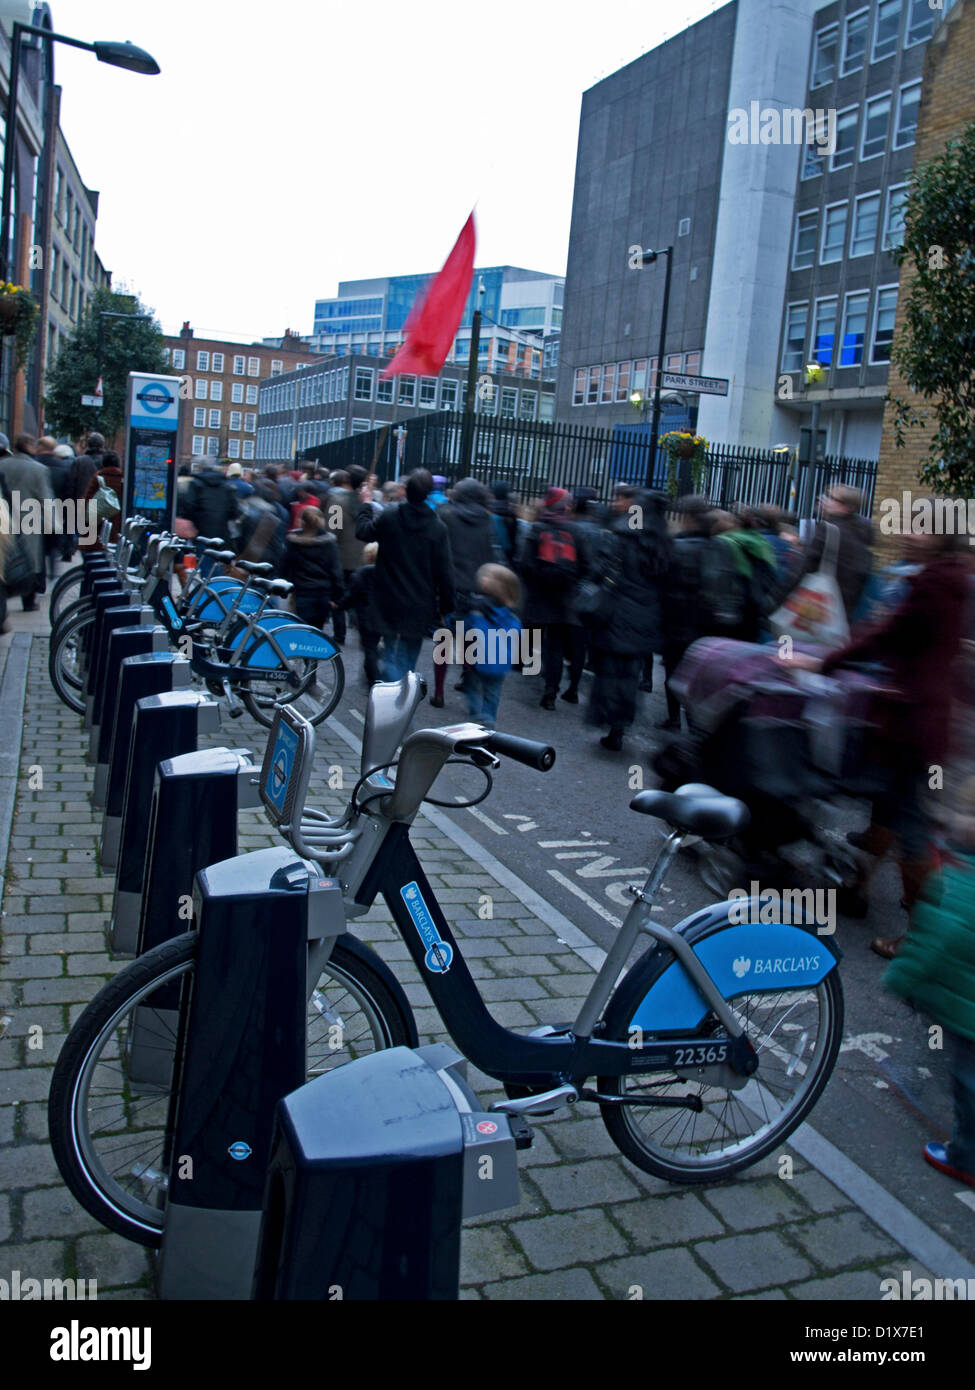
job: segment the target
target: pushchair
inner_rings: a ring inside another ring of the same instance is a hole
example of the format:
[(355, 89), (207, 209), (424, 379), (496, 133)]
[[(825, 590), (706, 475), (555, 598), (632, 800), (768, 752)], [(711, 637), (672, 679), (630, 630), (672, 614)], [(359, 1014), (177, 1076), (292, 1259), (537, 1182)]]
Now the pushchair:
[(689, 781), (706, 783), (747, 803), (751, 814), (748, 827), (720, 853), (701, 860), (702, 877), (714, 891), (726, 894), (730, 887), (758, 880), (765, 887), (825, 886), (836, 889), (838, 910), (855, 912), (858, 860), (838, 832), (830, 830), (825, 804), (840, 796), (879, 797), (890, 785), (893, 761), (884, 750), (877, 722), (879, 703), (895, 697), (876, 670), (851, 668), (825, 678), (780, 663), (775, 645), (758, 645), (721, 638), (703, 638), (691, 645), (671, 679), (671, 689), (686, 711), (690, 732), (673, 737), (651, 760), (663, 788), (670, 791)]

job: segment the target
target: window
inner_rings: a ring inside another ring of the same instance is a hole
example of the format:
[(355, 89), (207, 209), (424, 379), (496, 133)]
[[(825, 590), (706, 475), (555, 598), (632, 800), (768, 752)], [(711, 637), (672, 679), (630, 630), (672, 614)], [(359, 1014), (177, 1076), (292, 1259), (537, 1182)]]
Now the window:
[(246, 433), (255, 433), (257, 418), (256, 413), (250, 412), (246, 412), (244, 419), (244, 429)]
[(197, 370), (203, 372), (209, 371), (210, 367), (210, 355), (208, 351), (197, 351)]
[(207, 436), (207, 447), (206, 452), (208, 456), (213, 457), (218, 456), (219, 450), (219, 437), (211, 436)]
[(573, 397), (572, 404), (575, 406), (583, 405), (585, 401), (586, 377), (586, 368), (577, 368), (574, 374)]
[(255, 455), (255, 440), (243, 440), (243, 458), (246, 460), (253, 460)]
[(689, 375), (700, 375), (701, 353), (698, 351), (685, 354), (684, 372)]
[(386, 380), (378, 379), (376, 383), (376, 402), (391, 404), (393, 401), (393, 388), (394, 378), (387, 378)]
[(203, 455), (205, 452), (205, 439), (203, 436), (195, 435), (192, 438), (192, 453), (195, 455)]
[(838, 367), (848, 367), (861, 364), (863, 359), (863, 347), (869, 307), (869, 291), (846, 295), (842, 339)]
[(664, 371), (668, 373), (680, 373), (682, 368), (682, 354), (668, 354), (665, 359)]
[(223, 397), (223, 382), (215, 380), (210, 383), (210, 400), (221, 401)]
[(206, 409), (203, 407), (196, 407), (194, 411), (193, 426), (197, 429), (206, 427)]
[[(537, 415), (537, 392), (523, 389), (520, 398), (519, 419), (527, 421), (535, 420)], [(628, 368), (629, 364), (624, 364)]]
[(51, 270), (50, 291), (51, 296), (56, 299), (57, 295), (58, 274), (59, 262), (59, 250), (55, 247), (52, 254)]
[(847, 202), (828, 206), (824, 211), (822, 243), (819, 261), (824, 264), (842, 260), (846, 234)]
[(195, 399), (207, 399), (209, 392), (207, 379), (197, 378), (195, 382)]
[(863, 67), (865, 55), (869, 16), (869, 11), (864, 9), (848, 17), (845, 22), (843, 60), (840, 74), (844, 76)]
[(597, 366), (590, 367), (588, 375), (587, 398), (587, 404), (597, 404), (599, 397), (599, 391), (601, 379), (601, 368)]
[(436, 409), (437, 389), (437, 379), (434, 377), (422, 377), (420, 381), (420, 389), (419, 402), (421, 406), (425, 406), (432, 409)]
[(456, 379), (448, 379), (444, 378), (441, 382), (440, 402), (442, 410), (448, 410), (452, 411), (457, 410), (458, 382)]
[(614, 398), (615, 388), (616, 364), (607, 364), (602, 369), (602, 373), (600, 399), (602, 403), (612, 402)]
[(814, 41), (810, 87), (815, 88), (832, 81), (835, 77), (838, 40), (838, 26), (834, 24), (817, 32)]
[(630, 377), (632, 364), (629, 362), (624, 362), (619, 364), (617, 375), (616, 396), (616, 402), (624, 402), (628, 400), (630, 385)]
[(239, 432), (241, 428), (242, 415), (240, 411), (231, 411), (229, 415), (229, 430)]
[(368, 419), (360, 418), (353, 418), (351, 422), (351, 431), (352, 435), (368, 432), (372, 429), (372, 424)]
[(489, 386), (485, 385), (483, 392), (479, 391), (477, 405), (477, 410), (484, 414), (494, 416), (497, 412), (498, 389), (493, 383)]
[(823, 171), (823, 155), (820, 147), (813, 138), (805, 147), (800, 179), (805, 180), (820, 175)]
[(891, 98), (890, 93), (867, 101), (862, 140), (861, 161), (883, 154), (886, 147), (891, 107)]
[(224, 373), (224, 353), (212, 353), (212, 363), (211, 370), (215, 373)]
[[(272, 359), (271, 366), (271, 375), (275, 375), (283, 373), (284, 367), (283, 360), (277, 359)], [(251, 376), (258, 373), (250, 372)]]
[(257, 378), (260, 374), (260, 361), (259, 357), (248, 357), (247, 368), (247, 375)]
[(644, 391), (646, 387), (647, 359), (640, 359), (633, 362), (633, 371), (631, 389), (633, 391)]
[(415, 404), (416, 386), (416, 377), (411, 375), (400, 376), (399, 383), (398, 403), (402, 405), (407, 405), (411, 406)]
[(792, 266), (793, 270), (808, 268), (814, 264), (815, 258), (818, 210), (798, 214), (795, 227)]
[(883, 249), (888, 250), (892, 247), (902, 245), (904, 236), (904, 214), (908, 193), (907, 185), (899, 185), (888, 190), (883, 243)]
[(342, 370), (341, 375), (341, 389), (340, 400), (347, 400), (348, 396), (350, 369), (347, 364)]
[(242, 404), (244, 397), (244, 388), (242, 383), (232, 383), (231, 390), (231, 402), (237, 404)]
[(374, 373), (373, 369), (357, 367), (355, 373), (353, 395), (355, 400), (372, 400)]
[(236, 375), (244, 375), (245, 371), (245, 357), (242, 355), (235, 355), (233, 359), (233, 373)]
[(853, 164), (856, 141), (856, 134), (858, 118), (858, 107), (853, 107), (837, 114), (836, 122), (835, 149), (831, 157), (830, 169), (835, 170)]
[(853, 222), (849, 256), (872, 255), (875, 249), (880, 206), (880, 192), (858, 197), (855, 201)]
[(904, 46), (910, 46), (928, 40), (933, 30), (934, 16), (929, 0), (909, 0), (906, 38)]
[(782, 372), (798, 372), (803, 368), (805, 339), (808, 316), (808, 303), (790, 304), (787, 309), (781, 368)]
[(258, 388), (254, 385), (247, 385), (246, 390), (246, 404), (251, 405), (256, 405), (258, 400)]
[(885, 363), (890, 361), (898, 291), (897, 286), (878, 289), (876, 314), (870, 361), (874, 363)]
[(896, 130), (894, 138), (894, 148), (899, 149), (915, 143), (919, 102), (921, 93), (921, 82), (918, 81), (900, 89)]
[(221, 410), (217, 408), (211, 408), (209, 411), (209, 416), (208, 429), (219, 429), (221, 424)]
[(505, 388), (501, 391), (500, 414), (500, 418), (512, 420), (516, 418), (517, 400), (518, 393), (516, 389), (509, 388)]
[(881, 0), (877, 7), (872, 58), (871, 61), (875, 62), (890, 56), (896, 51), (900, 26), (901, 0)]
[(830, 365), (833, 360), (838, 299), (833, 297), (816, 301), (811, 355), (813, 360), (823, 365)]
[(181, 370), (185, 368), (185, 350), (181, 349), (173, 349), (172, 356), (172, 368)]

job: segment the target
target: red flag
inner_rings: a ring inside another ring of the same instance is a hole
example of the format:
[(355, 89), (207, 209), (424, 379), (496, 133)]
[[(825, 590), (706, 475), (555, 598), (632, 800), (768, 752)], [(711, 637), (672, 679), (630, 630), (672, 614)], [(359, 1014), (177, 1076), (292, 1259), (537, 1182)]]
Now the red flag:
[(443, 267), (414, 305), (405, 324), (406, 340), (381, 373), (382, 380), (405, 372), (433, 376), (439, 374), (449, 354), (462, 317), (473, 279), (475, 244), (474, 216), (472, 211)]

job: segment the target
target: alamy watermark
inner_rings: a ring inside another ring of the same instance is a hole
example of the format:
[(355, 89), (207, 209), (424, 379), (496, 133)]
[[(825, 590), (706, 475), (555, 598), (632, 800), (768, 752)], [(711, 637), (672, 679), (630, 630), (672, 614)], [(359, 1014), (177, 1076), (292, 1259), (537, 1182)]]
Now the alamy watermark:
[(433, 634), (433, 660), (435, 664), (450, 664), (463, 662), (467, 665), (509, 667), (519, 664), (524, 675), (537, 675), (541, 669), (541, 643), (539, 630), (521, 628), (477, 627), (465, 628), (463, 621), (458, 620), (453, 627), (436, 629)]
[(771, 145), (791, 144), (816, 147), (819, 153), (832, 155), (836, 150), (836, 110), (832, 108), (780, 108), (776, 106), (762, 107), (758, 100), (752, 100), (747, 108), (731, 108), (728, 113), (727, 141), (732, 144)]
[(881, 499), (879, 506), (879, 528), (883, 535), (967, 535), (970, 544), (975, 544), (975, 499), (935, 497), (913, 497), (912, 492), (904, 490), (900, 499), (894, 497)]
[(11, 495), (9, 530), (5, 527), (5, 533), (11, 535), (77, 535), (81, 544), (92, 545), (98, 540), (99, 522), (96, 500), (83, 501), (72, 499), (40, 499), (24, 495), (13, 489)]
[(752, 880), (749, 889), (733, 888), (728, 892), (729, 920), (732, 924), (817, 924), (817, 935), (833, 935), (836, 927), (836, 889), (787, 889), (761, 888), (758, 881)]
[(0, 1278), (0, 1301), (64, 1300), (71, 1301), (97, 1300), (97, 1279), (39, 1279), (35, 1277), (22, 1277), (19, 1270), (13, 1269), (8, 1278)]

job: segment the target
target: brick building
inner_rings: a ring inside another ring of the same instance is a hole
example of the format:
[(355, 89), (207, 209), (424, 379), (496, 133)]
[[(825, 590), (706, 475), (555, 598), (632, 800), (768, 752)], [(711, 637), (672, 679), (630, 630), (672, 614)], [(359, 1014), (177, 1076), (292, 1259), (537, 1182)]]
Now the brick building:
[(178, 335), (163, 338), (172, 373), (184, 377), (177, 442), (177, 461), (186, 464), (194, 454), (251, 463), (256, 457), (257, 421), (260, 384), (267, 379), (319, 360), (306, 343), (288, 330), (282, 338), (268, 343), (245, 344), (197, 337), (187, 321)]
[[(929, 42), (924, 73), (923, 93), (919, 110), (915, 162), (919, 166), (940, 155), (948, 141), (975, 120), (975, 0), (959, 0)], [(905, 490), (923, 495), (931, 489), (919, 489), (918, 472), (926, 458), (929, 439), (933, 432), (931, 405), (909, 388), (895, 366), (890, 367), (889, 392), (925, 413), (930, 427), (908, 430), (904, 447), (897, 449), (894, 440), (894, 409), (889, 405), (885, 408), (874, 497), (875, 514), (884, 498), (900, 498)], [(903, 330), (906, 297), (915, 274), (913, 261), (902, 265), (894, 337)]]

